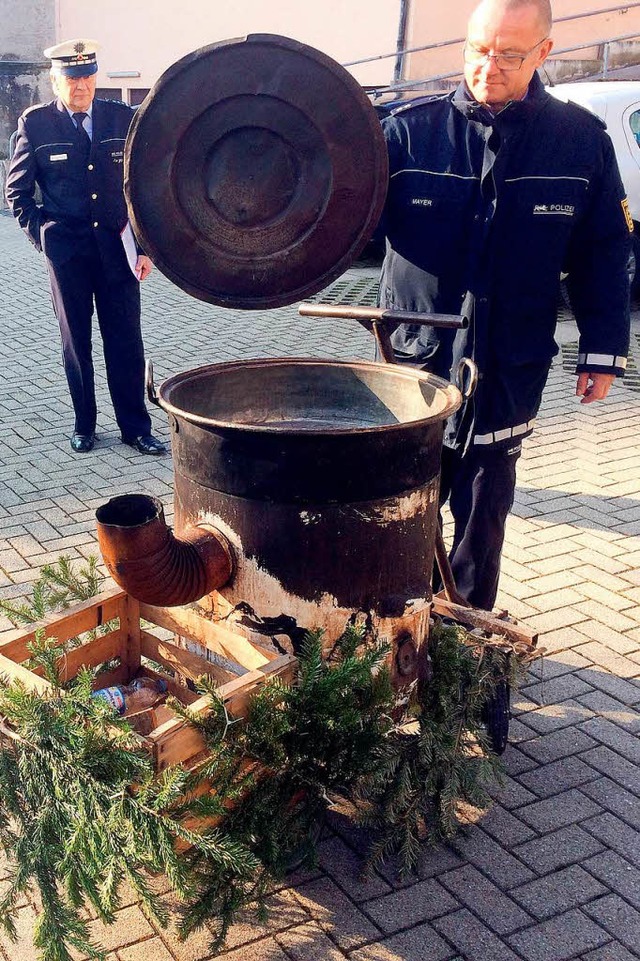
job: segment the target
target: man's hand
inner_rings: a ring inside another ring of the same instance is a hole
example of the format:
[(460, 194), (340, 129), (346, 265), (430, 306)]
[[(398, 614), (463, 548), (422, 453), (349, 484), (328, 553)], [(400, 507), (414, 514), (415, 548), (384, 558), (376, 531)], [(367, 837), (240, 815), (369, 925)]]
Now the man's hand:
[(151, 259), (144, 255), (138, 255), (135, 269), (136, 275), (141, 282), (145, 280), (152, 270), (153, 266)]
[(606, 397), (615, 378), (615, 375), (611, 374), (592, 372), (583, 372), (578, 375), (576, 390), (576, 396), (582, 396), (581, 404), (586, 404), (603, 399)]

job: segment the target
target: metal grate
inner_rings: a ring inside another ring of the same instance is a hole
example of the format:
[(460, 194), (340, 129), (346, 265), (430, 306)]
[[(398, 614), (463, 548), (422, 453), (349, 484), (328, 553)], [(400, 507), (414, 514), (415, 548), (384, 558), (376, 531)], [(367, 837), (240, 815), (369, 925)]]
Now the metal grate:
[(377, 306), (379, 283), (377, 277), (367, 276), (365, 277), (344, 277), (334, 283), (311, 299), (314, 302), (329, 304), (344, 304), (368, 306)]
[[(309, 299), (314, 302), (334, 304), (339, 303), (368, 306), (376, 306), (378, 302), (379, 282), (377, 277), (373, 276), (363, 277), (343, 277)], [(557, 318), (558, 322), (573, 320), (573, 314), (569, 307), (559, 303)]]

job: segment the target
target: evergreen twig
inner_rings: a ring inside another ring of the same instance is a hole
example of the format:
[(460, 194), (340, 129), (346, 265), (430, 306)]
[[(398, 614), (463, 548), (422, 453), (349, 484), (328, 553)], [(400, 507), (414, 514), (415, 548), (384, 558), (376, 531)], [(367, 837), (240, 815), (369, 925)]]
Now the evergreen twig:
[[(146, 912), (165, 925), (168, 912), (148, 881), (148, 871), (165, 873), (184, 905), (178, 931), (183, 938), (206, 923), (214, 928), (213, 951), (220, 947), (239, 909), (252, 902), (261, 912), (275, 877), (281, 877), (294, 860), (313, 861), (318, 824), (335, 796), (355, 802), (362, 822), (375, 830), (368, 865), (374, 866), (396, 854), (403, 874), (415, 869), (423, 843), (451, 838), (459, 827), (461, 802), (481, 809), (489, 804), (488, 786), (501, 772), (500, 760), (492, 753), (484, 725), (484, 709), (500, 677), (516, 682), (522, 659), (490, 643), (476, 642), (456, 627), (435, 627), (429, 641), (431, 673), (401, 719), (386, 664), (390, 649), (365, 642), (364, 632), (350, 625), (325, 660), (321, 631), (309, 633), (300, 653), (298, 681), (289, 687), (277, 679), (267, 682), (250, 700), (245, 720), (231, 718), (210, 677), (202, 677), (197, 684), (211, 698), (210, 712), (198, 716), (174, 699), (169, 702), (174, 712), (199, 729), (207, 748), (206, 760), (193, 772), (176, 766), (156, 775), (137, 735), (100, 700), (91, 696), (94, 673), (85, 669), (66, 686), (60, 682), (61, 647), (40, 632), (30, 650), (32, 663), (53, 686), (45, 697), (0, 679), (0, 830), (0, 843), (9, 857), (11, 873), (0, 903), (0, 925), (15, 939), (15, 911), (21, 895), (35, 885), (43, 902), (34, 939), (45, 961), (70, 961), (73, 948), (99, 960), (104, 953), (89, 941), (89, 930), (82, 909), (89, 904), (104, 923), (112, 923), (125, 882), (134, 887)], [(0, 606), (17, 624), (40, 619), (51, 611), (94, 595), (101, 586), (95, 563), (77, 568), (65, 557), (43, 569), (30, 604)]]
[(429, 643), (432, 676), (422, 687), (419, 700), (413, 707), (413, 727), (405, 730), (395, 728), (378, 752), (378, 765), (356, 785), (355, 796), (362, 823), (373, 829), (376, 837), (370, 852), (369, 869), (378, 866), (393, 853), (397, 853), (401, 875), (407, 875), (415, 869), (423, 840), (433, 844), (453, 837), (460, 824), (460, 803), (466, 802), (480, 809), (491, 803), (487, 788), (502, 772), (501, 760), (490, 750), (483, 718), (483, 710), (497, 683), (509, 670), (508, 657), (491, 647), (472, 646), (459, 627), (435, 625)]
[[(15, 627), (29, 625), (40, 621), (55, 611), (66, 610), (74, 603), (88, 600), (98, 594), (104, 580), (98, 569), (99, 559), (94, 555), (89, 556), (84, 564), (75, 564), (68, 555), (61, 555), (54, 563), (43, 565), (38, 580), (33, 584), (31, 599), (18, 604), (0, 600), (0, 609)], [(112, 623), (107, 622), (98, 629), (88, 631), (80, 638), (72, 638), (68, 643), (71, 648), (92, 639), (99, 633), (105, 633), (111, 629)]]
[(196, 881), (187, 860), (176, 851), (176, 840), (187, 843), (232, 883), (239, 877), (253, 876), (258, 865), (254, 856), (237, 842), (216, 831), (197, 833), (185, 827), (181, 820), (191, 809), (186, 797), (190, 775), (180, 767), (156, 776), (140, 739), (123, 720), (114, 715), (105, 701), (91, 697), (91, 673), (86, 671), (65, 688), (55, 670), (60, 648), (41, 638), (32, 647), (32, 658), (47, 674), (53, 686), (47, 694), (34, 694), (18, 682), (0, 678), (0, 714), (6, 729), (0, 741), (0, 841), (7, 854), (10, 867), (7, 889), (0, 905), (0, 922), (11, 938), (17, 936), (13, 916), (20, 896), (33, 887), (38, 888), (42, 904), (34, 939), (44, 961), (71, 961), (71, 949), (82, 949), (90, 958), (103, 958), (105, 953), (90, 942), (89, 930), (81, 909), (88, 903), (106, 924), (113, 921), (125, 880), (136, 890), (145, 911), (165, 925), (168, 913), (147, 880), (146, 871), (166, 873), (176, 893), (186, 900), (195, 895)]

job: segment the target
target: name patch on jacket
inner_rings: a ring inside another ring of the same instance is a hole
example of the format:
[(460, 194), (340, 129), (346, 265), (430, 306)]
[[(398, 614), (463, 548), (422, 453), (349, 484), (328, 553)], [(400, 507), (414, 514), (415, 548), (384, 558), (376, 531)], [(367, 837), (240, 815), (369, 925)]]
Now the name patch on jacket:
[(432, 207), (434, 203), (433, 199), (421, 197), (414, 197), (411, 201), (412, 205), (416, 205), (428, 207)]
[(49, 159), (51, 162), (58, 161), (63, 161), (68, 159), (68, 153), (62, 153), (60, 154), (54, 154), (50, 155)]
[(549, 215), (574, 216), (575, 212), (575, 206), (570, 204), (535, 204), (533, 208), (533, 215)]
[(112, 159), (114, 163), (123, 163), (124, 152), (121, 148), (120, 150), (112, 150), (110, 153)]

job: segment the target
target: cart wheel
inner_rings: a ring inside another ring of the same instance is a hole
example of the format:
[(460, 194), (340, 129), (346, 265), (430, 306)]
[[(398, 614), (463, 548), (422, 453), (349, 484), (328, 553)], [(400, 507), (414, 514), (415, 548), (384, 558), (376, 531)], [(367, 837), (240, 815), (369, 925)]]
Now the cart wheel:
[(483, 718), (494, 754), (502, 755), (507, 747), (508, 740), (510, 713), (510, 685), (506, 679), (500, 678), (496, 683), (492, 697), (487, 701), (483, 713)]

